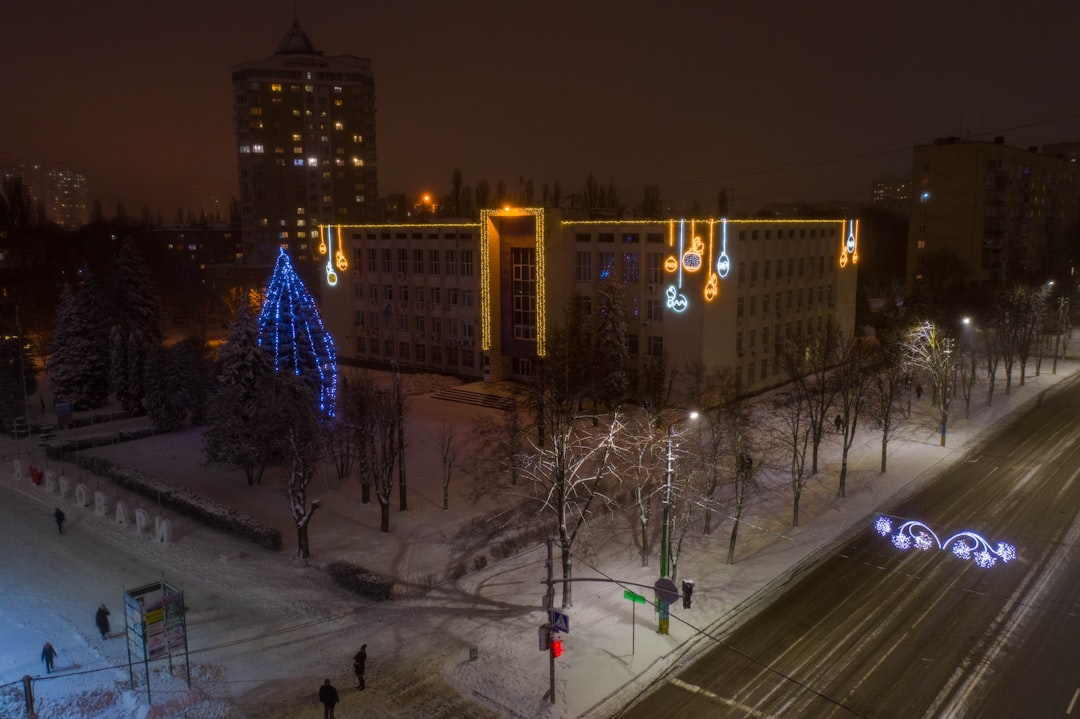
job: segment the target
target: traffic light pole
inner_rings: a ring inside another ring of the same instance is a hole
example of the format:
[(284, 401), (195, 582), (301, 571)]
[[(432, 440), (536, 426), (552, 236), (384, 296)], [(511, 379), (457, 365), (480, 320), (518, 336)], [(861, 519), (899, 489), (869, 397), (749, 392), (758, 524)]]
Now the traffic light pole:
[[(663, 519), (661, 543), (660, 572), (662, 580), (670, 577), (670, 551), (672, 492), (673, 464), (672, 430), (674, 422), (667, 427), (667, 459), (664, 496), (662, 500), (663, 512)], [(667, 602), (659, 601), (658, 633), (665, 635), (669, 633), (669, 606)]]
[(573, 582), (600, 582), (617, 584), (621, 586), (633, 586), (653, 589), (657, 594), (654, 606), (663, 608), (665, 621), (667, 617), (667, 607), (681, 597), (685, 608), (690, 609), (690, 596), (693, 590), (693, 580), (683, 580), (683, 594), (679, 594), (669, 579), (664, 586), (664, 577), (653, 585), (649, 585), (609, 578), (577, 577), (566, 579), (555, 579), (554, 574), (553, 549), (554, 539), (546, 539), (547, 553), (546, 565), (547, 577), (543, 582), (548, 586), (543, 598), (543, 602), (547, 617), (546, 623), (540, 626), (541, 650), (547, 650), (549, 658), (549, 687), (543, 698), (555, 704), (555, 667), (557, 632), (555, 625), (554, 589), (556, 584), (563, 584)]
[(555, 657), (552, 649), (554, 617), (554, 588), (553, 565), (553, 538), (547, 538), (547, 559), (546, 563), (547, 573), (547, 598), (548, 619), (546, 628), (547, 634), (547, 644), (548, 650), (550, 683), (547, 695), (553, 705), (555, 701)]

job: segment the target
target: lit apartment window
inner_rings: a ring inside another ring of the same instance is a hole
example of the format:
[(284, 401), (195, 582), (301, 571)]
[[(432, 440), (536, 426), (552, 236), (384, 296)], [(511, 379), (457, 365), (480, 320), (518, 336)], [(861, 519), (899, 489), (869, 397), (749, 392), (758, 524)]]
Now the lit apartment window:
[(363, 159), (357, 156), (353, 156), (351, 161), (354, 167), (363, 167), (364, 163)]
[(304, 160), (301, 158), (295, 158), (293, 161), (294, 166), (301, 167), (305, 166), (304, 165)]
[(296, 142), (300, 142), (302, 139), (302, 137), (300, 133), (293, 133), (292, 136), (292, 141)]
[(353, 134), (352, 141), (357, 144), (362, 143), (363, 140), (362, 135), (357, 134)]
[(334, 129), (337, 130), (343, 130), (343, 122), (337, 120), (334, 124)]
[(256, 144), (252, 146), (252, 152), (255, 154), (260, 154), (264, 153), (264, 146), (261, 144)]
[(257, 106), (253, 106), (249, 108), (250, 115), (255, 116), (262, 115), (262, 111), (261, 107)]

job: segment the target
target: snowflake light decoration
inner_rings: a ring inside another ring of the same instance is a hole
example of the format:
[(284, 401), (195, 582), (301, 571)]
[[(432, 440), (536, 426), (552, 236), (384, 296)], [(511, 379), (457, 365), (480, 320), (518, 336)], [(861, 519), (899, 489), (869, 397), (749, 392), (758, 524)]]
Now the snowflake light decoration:
[(892, 519), (883, 515), (876, 518), (873, 525), (874, 531), (883, 537), (891, 535), (890, 540), (895, 547), (903, 551), (913, 548), (924, 551), (934, 548), (950, 552), (959, 559), (972, 561), (981, 568), (986, 569), (993, 567), (999, 559), (1002, 563), (1007, 563), (1017, 558), (1016, 547), (1001, 541), (994, 547), (983, 537), (973, 532), (965, 531), (953, 535), (942, 541), (926, 524), (913, 520), (907, 521), (898, 526), (894, 532)]

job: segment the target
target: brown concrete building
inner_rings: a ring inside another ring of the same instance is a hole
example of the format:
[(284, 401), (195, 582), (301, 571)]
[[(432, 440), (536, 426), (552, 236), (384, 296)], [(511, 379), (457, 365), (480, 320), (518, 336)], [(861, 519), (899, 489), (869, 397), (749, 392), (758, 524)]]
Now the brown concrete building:
[(671, 369), (699, 360), (710, 368), (731, 367), (747, 392), (779, 384), (786, 379), (778, 348), (785, 340), (820, 332), (831, 321), (850, 336), (854, 326), (858, 223), (853, 220), (686, 219), (607, 221), (562, 220), (559, 210), (539, 208), (483, 210), (480, 221), (415, 224), (330, 225), (321, 229), (327, 250), (321, 314), (336, 343), (339, 361), (378, 365), (394, 362), (403, 367), (493, 380), (522, 378), (531, 374), (533, 358), (544, 355), (546, 331), (561, 322), (572, 295), (581, 295), (586, 310), (593, 307), (601, 281), (617, 281), (624, 286), (631, 376), (637, 378), (652, 359), (663, 355)]
[(1059, 152), (1041, 153), (1035, 148), (1021, 149), (1005, 146), (1003, 137), (991, 142), (946, 138), (914, 148), (906, 288), (910, 294), (922, 278), (928, 254), (944, 250), (956, 256), (955, 272), (974, 282), (1043, 281), (1053, 270), (1054, 248), (1059, 247), (1080, 216), (1080, 166)]

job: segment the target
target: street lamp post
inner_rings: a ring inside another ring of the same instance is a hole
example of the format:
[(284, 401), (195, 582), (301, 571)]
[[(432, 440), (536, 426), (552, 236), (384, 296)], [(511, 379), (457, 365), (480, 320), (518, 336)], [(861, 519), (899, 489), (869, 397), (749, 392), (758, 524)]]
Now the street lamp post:
[(1058, 324), (1055, 335), (1055, 341), (1052, 368), (1052, 374), (1056, 375), (1056, 371), (1058, 359), (1058, 351), (1062, 336), (1064, 335), (1065, 320), (1068, 310), (1068, 298), (1062, 295), (1058, 300), (1059, 304), (1058, 317)]
[[(671, 524), (673, 465), (674, 460), (673, 449), (673, 432), (675, 425), (683, 421), (697, 419), (698, 413), (694, 411), (687, 415), (675, 420), (668, 424), (666, 434), (667, 463), (666, 468), (664, 494), (661, 502), (663, 509), (663, 519), (661, 543), (661, 556), (660, 563), (661, 579), (670, 579), (670, 558)], [(669, 603), (661, 600), (658, 604), (659, 611), (658, 630), (660, 634), (668, 634), (669, 626)]]

